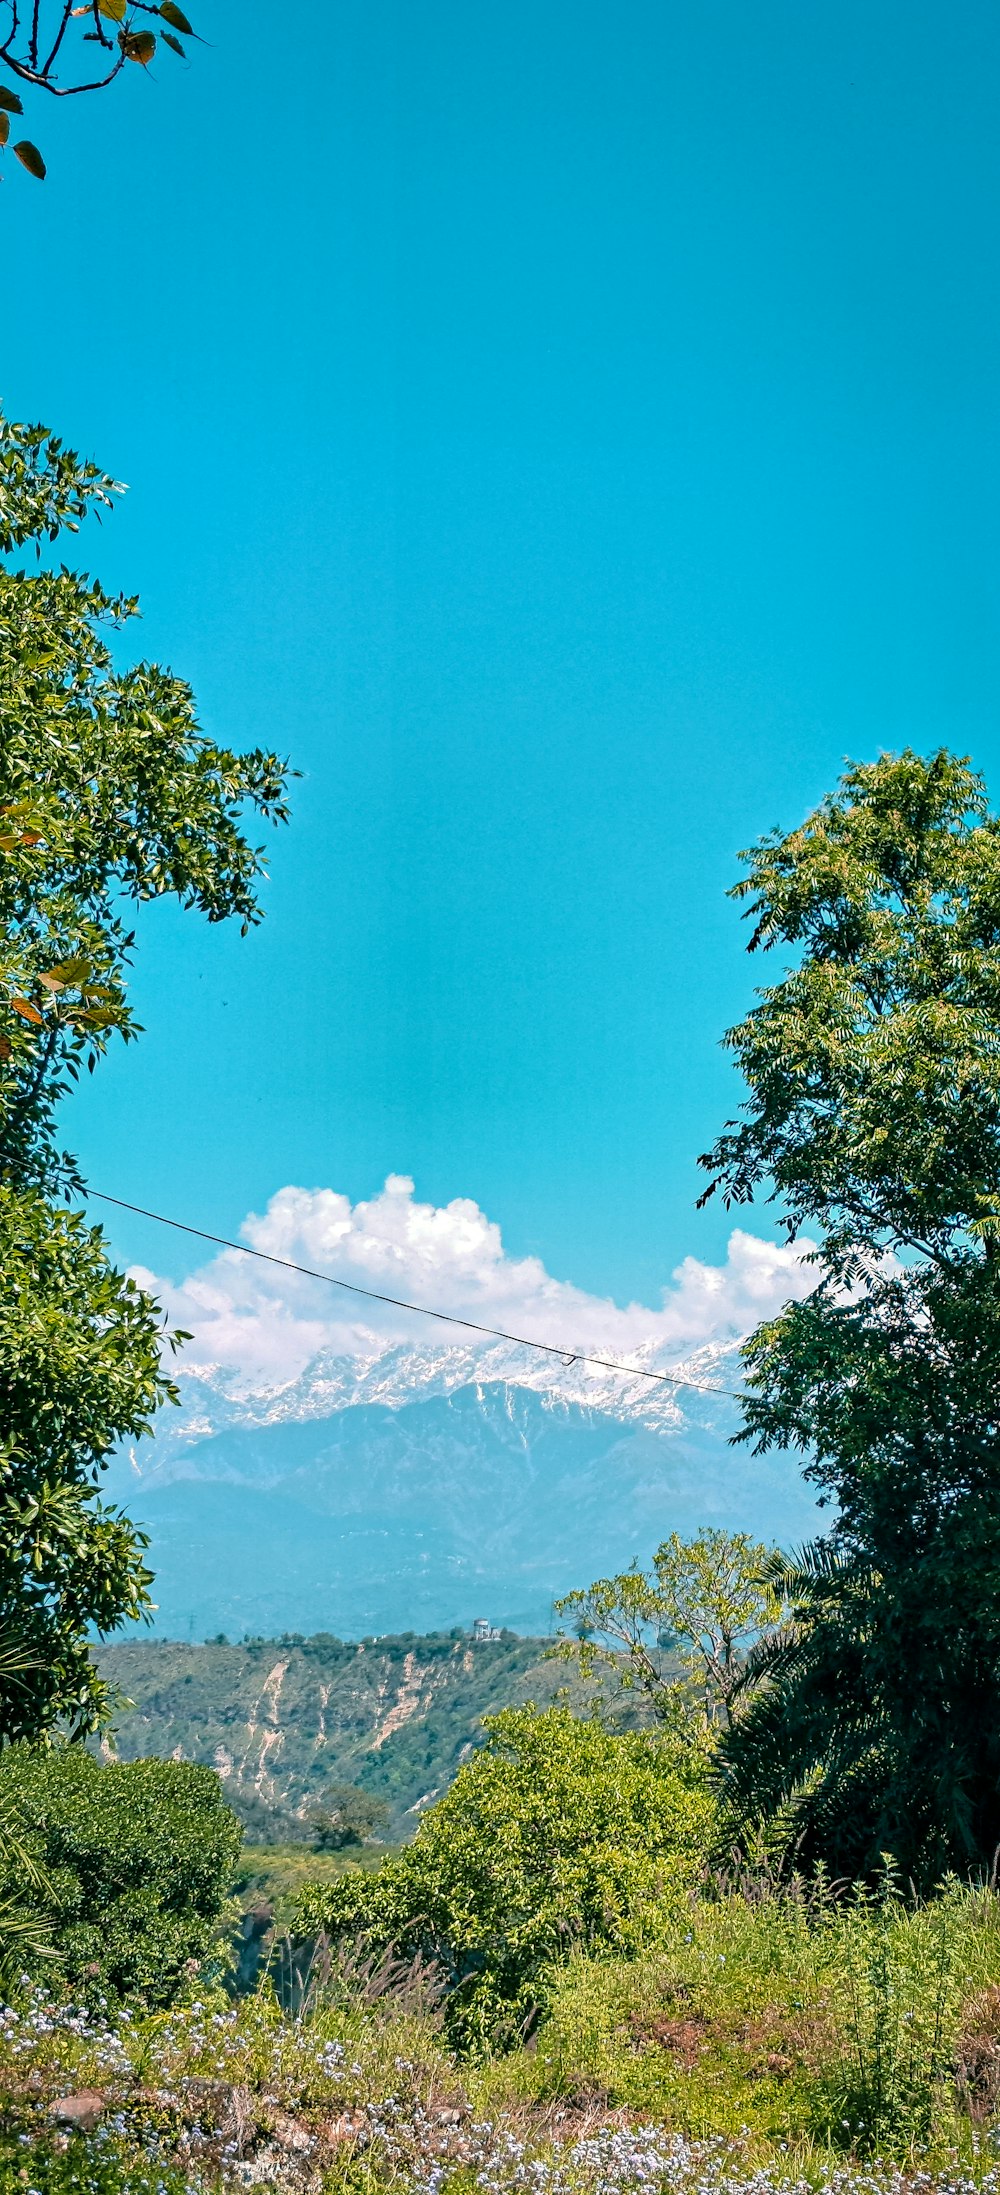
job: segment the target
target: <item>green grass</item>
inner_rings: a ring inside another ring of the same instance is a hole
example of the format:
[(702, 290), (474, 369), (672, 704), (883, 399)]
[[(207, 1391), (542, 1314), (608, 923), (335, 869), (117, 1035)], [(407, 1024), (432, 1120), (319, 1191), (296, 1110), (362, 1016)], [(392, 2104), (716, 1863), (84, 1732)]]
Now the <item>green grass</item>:
[[(328, 1974), (317, 1964), (288, 2018), (267, 1987), (237, 2003), (193, 1980), (188, 2001), (156, 2016), (133, 2010), (108, 2022), (29, 1994), (0, 2023), (0, 2189), (50, 2195), (207, 2195), (248, 2184), (333, 2195), (450, 2195), (520, 2195), (714, 2195), (780, 2195), (797, 2178), (830, 2195), (893, 2195), (893, 2171), (926, 2173), (925, 2195), (952, 2190), (961, 2175), (997, 2194), (995, 2128), (1000, 2140), (1000, 1898), (955, 1886), (917, 1912), (895, 1897), (839, 1900), (823, 1892), (720, 1889), (668, 1924), (653, 1953), (627, 1962), (572, 1956), (550, 1978), (546, 2015), (524, 2045), (472, 2067), (450, 2057), (425, 1976), (370, 1964), (347, 1946)], [(85, 2137), (42, 2132), (51, 2100), (86, 2087), (104, 2097), (102, 2127)], [(247, 1882), (263, 1883), (276, 1855), (247, 1855)], [(296, 1870), (304, 1859), (297, 1849), (278, 1858)], [(328, 1871), (350, 1864), (345, 1854), (327, 1856)]]
[(203, 2195), (198, 2183), (182, 2168), (140, 2162), (127, 2144), (115, 2142), (98, 2145), (84, 2137), (71, 2137), (64, 2148), (55, 2148), (49, 2139), (27, 2139), (0, 2131), (0, 2186), (6, 2195)]
[(954, 1889), (914, 1914), (899, 1900), (768, 1893), (696, 1901), (654, 1955), (628, 1963), (572, 1958), (553, 1981), (547, 2014), (529, 2048), (493, 2067), (487, 2083), (492, 2102), (575, 2099), (650, 2117), (695, 2140), (749, 2133), (763, 2152), (777, 2144), (860, 2154), (974, 2153), (978, 2131), (1000, 2117), (1000, 1901), (991, 1893)]

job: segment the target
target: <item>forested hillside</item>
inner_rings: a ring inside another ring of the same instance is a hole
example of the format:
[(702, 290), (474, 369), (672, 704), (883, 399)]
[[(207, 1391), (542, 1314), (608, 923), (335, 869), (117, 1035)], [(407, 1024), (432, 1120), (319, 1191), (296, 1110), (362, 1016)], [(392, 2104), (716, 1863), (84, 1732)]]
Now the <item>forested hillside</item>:
[[(215, 1766), (254, 1838), (279, 1834), (285, 1817), (305, 1816), (331, 1782), (354, 1782), (391, 1804), (391, 1836), (411, 1835), (422, 1808), (446, 1787), (463, 1759), (480, 1740), (482, 1715), (531, 1700), (542, 1706), (565, 1692), (579, 1712), (595, 1695), (571, 1667), (546, 1658), (548, 1642), (505, 1633), (498, 1640), (473, 1643), (465, 1633), (396, 1636), (346, 1643), (328, 1635), (196, 1645), (153, 1640), (100, 1648), (100, 1671), (132, 1704), (118, 1712), (111, 1744), (123, 1760), (157, 1754)], [(638, 1711), (627, 1693), (614, 1700), (633, 1722)]]

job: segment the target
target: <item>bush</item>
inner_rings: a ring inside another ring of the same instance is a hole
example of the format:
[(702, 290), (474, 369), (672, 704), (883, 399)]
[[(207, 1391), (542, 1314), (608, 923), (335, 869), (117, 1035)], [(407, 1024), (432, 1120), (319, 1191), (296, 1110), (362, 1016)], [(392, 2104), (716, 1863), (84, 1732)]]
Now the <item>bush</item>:
[(310, 1817), (311, 1840), (319, 1851), (332, 1851), (360, 1847), (386, 1827), (392, 1811), (387, 1803), (355, 1785), (339, 1783), (330, 1786), (323, 1792), (319, 1807)]
[(448, 1991), (448, 2024), (455, 2041), (467, 2051), (530, 2028), (545, 1997), (547, 1972), (574, 1948), (627, 1952), (654, 1937), (662, 1914), (690, 1884), (702, 1861), (714, 1816), (703, 1760), (693, 1746), (665, 1733), (611, 1733), (596, 1721), (581, 1722), (562, 1708), (541, 1713), (527, 1707), (485, 1719), (489, 1743), (463, 1766), (449, 1792), (425, 1815), (413, 1843), (389, 1858), (375, 1874), (308, 1888), (298, 1899), (295, 1924), (301, 1933), (359, 1934), (375, 1949), (427, 1957), (439, 1965)]
[(534, 2049), (490, 2068), (486, 2115), (511, 2102), (545, 2104), (569, 2097), (599, 2097), (606, 2108), (665, 2122), (688, 2139), (738, 2139), (746, 2133), (762, 2152), (778, 2143), (913, 2160), (931, 2149), (974, 2156), (979, 2130), (995, 2126), (1000, 2108), (1000, 1900), (993, 1891), (950, 1883), (927, 1904), (911, 1905), (888, 1883), (838, 1896), (824, 1883), (779, 1888), (749, 1881), (694, 1898), (672, 1916), (651, 1952), (629, 1961), (579, 1956), (568, 1961), (554, 1982)]
[(10, 2176), (0, 2183), (22, 2195), (198, 2195), (198, 2185), (181, 2169), (156, 2163), (143, 2163), (128, 2155), (121, 2146), (74, 2136), (63, 2150), (53, 2146), (51, 2140), (20, 2138), (0, 2133), (0, 2172)]
[(0, 1758), (0, 1796), (18, 1827), (28, 1852), (43, 1871), (55, 1942), (69, 1986), (87, 1999), (137, 1994), (153, 2005), (167, 2004), (176, 1992), (187, 1962), (205, 1957), (222, 1914), (242, 1835), (240, 1825), (222, 1798), (218, 1777), (206, 1767), (153, 1759), (102, 1765), (84, 1750), (65, 1745), (44, 1753), (17, 1745)]

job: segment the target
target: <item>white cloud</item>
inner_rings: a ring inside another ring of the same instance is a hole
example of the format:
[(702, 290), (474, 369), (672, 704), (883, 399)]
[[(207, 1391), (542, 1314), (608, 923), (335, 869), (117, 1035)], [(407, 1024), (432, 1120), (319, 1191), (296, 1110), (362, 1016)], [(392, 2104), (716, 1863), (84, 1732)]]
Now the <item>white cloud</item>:
[[(499, 1227), (468, 1197), (437, 1207), (417, 1200), (410, 1177), (391, 1174), (376, 1197), (355, 1204), (334, 1189), (281, 1188), (263, 1215), (248, 1215), (240, 1234), (250, 1247), (359, 1286), (565, 1348), (622, 1358), (641, 1350), (670, 1362), (706, 1342), (731, 1339), (815, 1284), (815, 1271), (802, 1261), (811, 1243), (783, 1246), (734, 1229), (723, 1265), (711, 1266), (689, 1256), (676, 1268), (657, 1306), (619, 1305), (553, 1278), (536, 1257), (514, 1258), (505, 1253)], [(462, 1331), (331, 1288), (328, 1284), (226, 1250), (178, 1286), (138, 1269), (134, 1276), (154, 1289), (172, 1322), (193, 1333), (183, 1361), (190, 1370), (209, 1364), (224, 1367), (248, 1388), (294, 1379), (320, 1351), (367, 1355), (394, 1343), (460, 1340)]]

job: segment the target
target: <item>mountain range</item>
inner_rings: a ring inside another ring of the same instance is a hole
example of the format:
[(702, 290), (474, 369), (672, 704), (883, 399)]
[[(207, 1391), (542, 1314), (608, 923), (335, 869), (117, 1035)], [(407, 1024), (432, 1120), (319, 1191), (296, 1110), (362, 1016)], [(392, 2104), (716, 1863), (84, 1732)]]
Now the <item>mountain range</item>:
[[(114, 1461), (110, 1491), (150, 1533), (158, 1635), (184, 1639), (322, 1631), (349, 1638), (468, 1625), (477, 1615), (536, 1637), (551, 1629), (553, 1596), (649, 1557), (665, 1534), (715, 1523), (787, 1543), (813, 1530), (816, 1511), (794, 1458), (758, 1458), (729, 1444), (738, 1421), (739, 1344), (706, 1344), (682, 1363), (662, 1363), (653, 1350), (635, 1352), (636, 1371), (624, 1376), (508, 1345), (376, 1348), (367, 1356), (320, 1355), (290, 1384), (249, 1388), (220, 1365), (181, 1371), (181, 1409), (164, 1411), (153, 1442)], [(638, 1367), (672, 1375), (662, 1383), (642, 1376)]]

